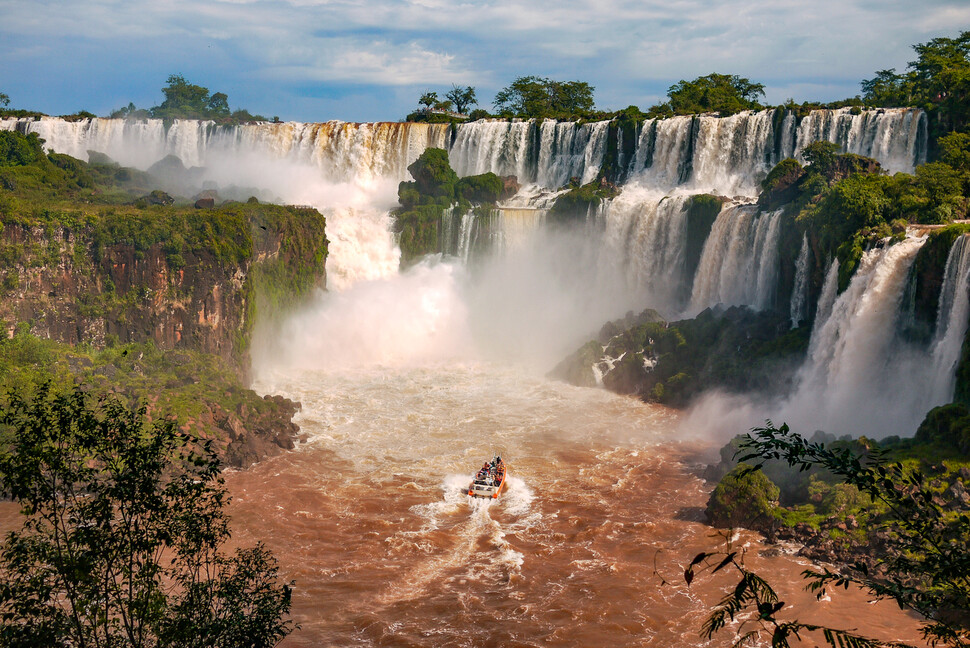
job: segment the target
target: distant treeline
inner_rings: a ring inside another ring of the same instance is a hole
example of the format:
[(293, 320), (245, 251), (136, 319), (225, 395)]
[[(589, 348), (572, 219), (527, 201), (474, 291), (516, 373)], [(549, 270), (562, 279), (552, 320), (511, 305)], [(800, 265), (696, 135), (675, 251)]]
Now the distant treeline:
[[(161, 104), (147, 109), (137, 107), (132, 101), (126, 106), (109, 113), (109, 118), (123, 118), (142, 119), (155, 118), (168, 120), (185, 119), (213, 120), (219, 123), (230, 124), (258, 121), (268, 121), (279, 122), (279, 117), (274, 116), (271, 120), (242, 108), (231, 111), (228, 101), (228, 96), (223, 92), (210, 93), (209, 88), (189, 83), (181, 74), (173, 74), (168, 77), (166, 86), (161, 89), (165, 99)], [(44, 115), (37, 111), (9, 108), (10, 97), (0, 91), (0, 117), (39, 117)], [(60, 116), (68, 121), (95, 118), (95, 114), (85, 110), (81, 110), (75, 113)]]

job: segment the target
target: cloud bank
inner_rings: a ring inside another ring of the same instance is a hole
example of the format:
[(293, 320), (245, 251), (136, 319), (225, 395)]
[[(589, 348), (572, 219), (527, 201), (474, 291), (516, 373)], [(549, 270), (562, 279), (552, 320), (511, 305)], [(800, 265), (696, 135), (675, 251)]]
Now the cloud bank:
[(564, 80), (586, 80), (595, 86), (598, 107), (648, 106), (662, 98), (671, 84), (715, 71), (742, 75), (766, 85), (768, 102), (839, 99), (859, 93), (858, 81), (885, 67), (903, 69), (913, 56), (911, 45), (970, 28), (970, 5), (964, 0), (820, 0), (810, 3), (787, 0), (604, 0), (600, 2), (483, 0), (113, 0), (0, 0), (0, 91), (10, 95), (13, 105), (58, 114), (85, 109), (102, 115), (130, 101), (147, 107), (161, 102), (160, 89), (169, 73), (180, 73), (193, 82), (229, 94), (230, 106), (295, 120), (398, 120), (415, 107), (417, 96), (426, 89), (445, 91), (453, 84), (473, 85), (487, 108), (495, 92), (518, 76), (535, 74)]

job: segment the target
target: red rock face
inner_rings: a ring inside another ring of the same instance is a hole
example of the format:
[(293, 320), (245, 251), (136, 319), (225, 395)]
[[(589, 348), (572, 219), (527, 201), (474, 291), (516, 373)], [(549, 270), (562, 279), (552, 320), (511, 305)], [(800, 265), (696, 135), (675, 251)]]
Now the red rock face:
[(110, 334), (123, 343), (152, 340), (160, 349), (190, 348), (240, 362), (239, 350), (234, 347), (237, 332), (246, 328), (249, 262), (229, 268), (210, 253), (185, 251), (182, 267), (172, 269), (160, 245), (139, 253), (131, 245), (117, 244), (104, 249), (98, 262), (89, 247), (72, 233), (45, 234), (43, 230), (7, 226), (0, 235), (0, 243), (23, 251), (20, 259), (8, 266), (0, 307), (0, 315), (10, 336), (17, 323), (27, 322), (33, 334), (73, 345), (85, 341), (101, 347)]

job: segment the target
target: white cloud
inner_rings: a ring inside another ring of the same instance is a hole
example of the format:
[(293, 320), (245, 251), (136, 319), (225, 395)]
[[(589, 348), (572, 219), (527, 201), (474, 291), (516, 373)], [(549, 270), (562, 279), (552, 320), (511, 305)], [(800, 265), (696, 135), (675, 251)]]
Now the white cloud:
[[(111, 71), (111, 61), (96, 59), (113, 50), (155, 67), (166, 59), (192, 62), (187, 52), (218, 48), (223, 57), (197, 61), (228, 78), (258, 78), (267, 84), (357, 84), (401, 87), (464, 83), (492, 85), (478, 90), (485, 104), (495, 89), (524, 74), (590, 81), (602, 96), (622, 105), (656, 94), (656, 87), (715, 71), (745, 76), (768, 85), (769, 97), (789, 92), (837, 92), (886, 67), (902, 69), (913, 56), (911, 45), (970, 26), (970, 7), (965, 0), (815, 0), (602, 0), (595, 3), (577, 0), (464, 0), (65, 0), (0, 0), (0, 66), (6, 78), (22, 73), (26, 85), (33, 68), (57, 69), (58, 46), (38, 47), (36, 43), (87, 43), (72, 50), (79, 56), (91, 56), (90, 69)], [(402, 106), (388, 107), (397, 115)], [(817, 97), (793, 95), (798, 100)]]

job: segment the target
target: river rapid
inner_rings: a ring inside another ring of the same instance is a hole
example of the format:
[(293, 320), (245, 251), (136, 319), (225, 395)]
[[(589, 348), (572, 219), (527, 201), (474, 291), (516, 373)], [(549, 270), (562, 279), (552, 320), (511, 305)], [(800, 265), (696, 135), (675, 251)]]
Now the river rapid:
[[(595, 389), (580, 388), (546, 379), (536, 364), (484, 353), (469, 322), (453, 269), (440, 264), (320, 297), (315, 304), (273, 333), (274, 343), (257, 352), (257, 390), (286, 395), (304, 404), (297, 420), (309, 441), (289, 453), (226, 476), (237, 543), (265, 542), (280, 559), (283, 578), (295, 580), (293, 619), (300, 625), (283, 646), (679, 646), (730, 645), (735, 636), (731, 628), (708, 644), (698, 634), (707, 612), (731, 583), (729, 575), (697, 579), (689, 589), (683, 581), (683, 567), (697, 552), (725, 547), (725, 538), (703, 523), (703, 508), (713, 485), (698, 477), (703, 462), (714, 459), (719, 442), (690, 433), (678, 412)], [(918, 640), (916, 622), (887, 603), (871, 605), (860, 592), (841, 592), (821, 602), (802, 590), (800, 572), (809, 565), (786, 548), (762, 546), (751, 533), (734, 538), (735, 546), (745, 546), (748, 563), (764, 572), (804, 620), (853, 628), (888, 639)], [(495, 501), (471, 500), (464, 494), (477, 467), (497, 453), (509, 464), (509, 490)]]

